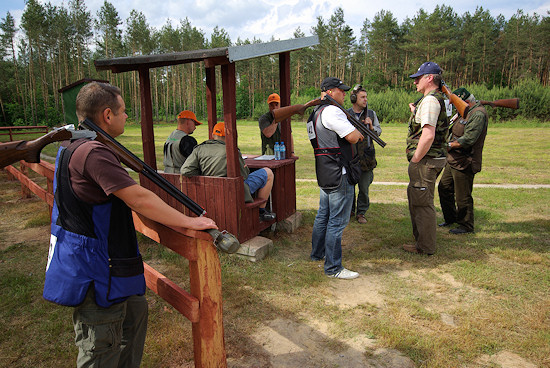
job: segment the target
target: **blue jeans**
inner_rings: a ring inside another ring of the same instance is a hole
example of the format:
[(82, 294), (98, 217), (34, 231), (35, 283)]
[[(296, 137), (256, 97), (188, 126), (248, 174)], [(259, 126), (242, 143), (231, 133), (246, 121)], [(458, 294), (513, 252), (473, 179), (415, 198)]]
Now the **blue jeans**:
[(343, 232), (349, 221), (349, 216), (354, 195), (354, 186), (350, 185), (347, 180), (347, 175), (343, 175), (341, 183), (338, 188), (330, 190), (320, 190), (320, 198), (319, 207), (313, 227), (312, 240), (312, 251), (310, 256), (312, 260), (320, 260), (325, 256), (325, 261), (324, 268), (325, 274), (330, 275), (337, 273), (342, 269), (342, 254), (341, 241)]

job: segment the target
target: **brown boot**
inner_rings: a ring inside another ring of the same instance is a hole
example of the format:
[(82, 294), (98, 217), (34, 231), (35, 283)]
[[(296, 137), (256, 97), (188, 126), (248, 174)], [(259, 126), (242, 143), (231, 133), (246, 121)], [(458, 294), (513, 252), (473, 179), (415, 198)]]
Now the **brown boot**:
[(356, 218), (358, 223), (362, 224), (366, 224), (367, 222), (367, 221), (364, 215), (362, 214), (358, 214)]

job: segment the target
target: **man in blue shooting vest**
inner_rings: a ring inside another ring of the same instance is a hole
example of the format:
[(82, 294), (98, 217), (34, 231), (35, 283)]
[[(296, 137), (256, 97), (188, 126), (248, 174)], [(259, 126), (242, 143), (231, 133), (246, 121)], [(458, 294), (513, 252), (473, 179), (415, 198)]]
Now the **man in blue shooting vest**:
[[(79, 139), (65, 144), (59, 149), (56, 161), (54, 185), (54, 204), (52, 215), (50, 246), (43, 295), (45, 299), (61, 305), (74, 307), (73, 316), (75, 343), (79, 349), (76, 367), (138, 367), (141, 361), (147, 328), (148, 305), (145, 296), (145, 282), (143, 274), (143, 263), (139, 251), (132, 216), (132, 210), (162, 224), (199, 230), (217, 227), (213, 220), (205, 217), (189, 217), (169, 206), (154, 193), (138, 185), (121, 165), (118, 156), (108, 146), (93, 140)], [(125, 105), (118, 88), (108, 84), (92, 82), (82, 88), (76, 99), (76, 110), (79, 121), (89, 119), (114, 138), (123, 133), (126, 120)]]

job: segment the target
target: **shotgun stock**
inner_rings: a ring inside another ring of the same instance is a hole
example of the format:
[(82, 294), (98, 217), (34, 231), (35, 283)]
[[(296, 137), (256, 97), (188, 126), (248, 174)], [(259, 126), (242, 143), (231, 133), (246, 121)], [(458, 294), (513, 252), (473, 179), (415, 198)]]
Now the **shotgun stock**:
[(519, 107), (519, 98), (514, 98), (510, 99), (502, 99), (491, 101), (486, 101), (480, 100), (479, 102), (484, 105), (488, 105), (492, 107), (493, 108), (498, 107), (502, 107), (514, 109), (518, 109)]
[(445, 83), (442, 81), (441, 89), (444, 94), (449, 98), (450, 102), (454, 105), (458, 112), (464, 119), (466, 115), (467, 115), (469, 110), (469, 106), (467, 102), (464, 101), (459, 97), (451, 92)]
[[(144, 175), (168, 194), (184, 205), (192, 212), (198, 216), (202, 216), (207, 213), (202, 207), (188, 197), (172, 184), (121, 144), (90, 120), (86, 119), (80, 123), (80, 126), (98, 134), (96, 140), (108, 146), (119, 154), (121, 161), (133, 170)], [(212, 236), (213, 242), (217, 249), (227, 253), (234, 253), (239, 249), (240, 244), (236, 237), (226, 231), (221, 231), (213, 229), (204, 230)]]
[(292, 116), (293, 115), (298, 114), (303, 115), (305, 111), (308, 107), (319, 105), (322, 99), (318, 98), (308, 102), (305, 104), (300, 104), (289, 106), (282, 107), (278, 109), (272, 111), (273, 116), (275, 122), (280, 122)]
[(328, 100), (331, 104), (337, 107), (343, 111), (346, 115), (351, 124), (364, 136), (368, 136), (382, 147), (386, 147), (386, 142), (380, 139), (376, 133), (368, 128), (365, 124), (360, 122), (355, 116), (351, 114), (327, 93), (324, 98)]
[(72, 139), (85, 138), (95, 138), (95, 133), (88, 131), (75, 131), (73, 125), (67, 125), (56, 129), (39, 138), (29, 141), (22, 141), (24, 140), (2, 143), (0, 143), (0, 168), (3, 168), (20, 160), (26, 161), (30, 163), (40, 163), (40, 154), (43, 148), (50, 143)]

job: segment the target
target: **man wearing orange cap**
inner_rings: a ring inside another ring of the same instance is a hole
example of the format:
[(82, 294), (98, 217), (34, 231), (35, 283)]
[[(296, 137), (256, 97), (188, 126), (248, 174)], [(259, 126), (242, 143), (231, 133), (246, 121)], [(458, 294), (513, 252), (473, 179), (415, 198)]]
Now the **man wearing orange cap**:
[(184, 110), (177, 116), (177, 128), (170, 135), (167, 139), (164, 145), (164, 158), (163, 162), (165, 167), (164, 172), (167, 173), (179, 173), (181, 167), (197, 143), (196, 139), (190, 136), (196, 128), (196, 126), (201, 124), (197, 119), (194, 113), (188, 110)]
[[(187, 158), (180, 171), (182, 175), (189, 177), (198, 176), (208, 176), (227, 177), (227, 161), (225, 141), (225, 127), (224, 122), (219, 122), (213, 128), (212, 139), (206, 141), (197, 146)], [(274, 176), (272, 170), (268, 168), (264, 168), (251, 172), (245, 163), (239, 150), (239, 159), (240, 173), (244, 180), (245, 202), (253, 202), (252, 194), (257, 193), (259, 199), (268, 199), (273, 185)], [(265, 209), (266, 201), (259, 209), (260, 220), (265, 221), (269, 221), (275, 219), (277, 215)]]
[(273, 155), (275, 142), (281, 142), (281, 131), (280, 122), (275, 121), (272, 111), (280, 108), (280, 97), (276, 92), (268, 96), (267, 103), (269, 106), (269, 111), (263, 115), (259, 119), (259, 126), (261, 131), (262, 149), (262, 154)]

